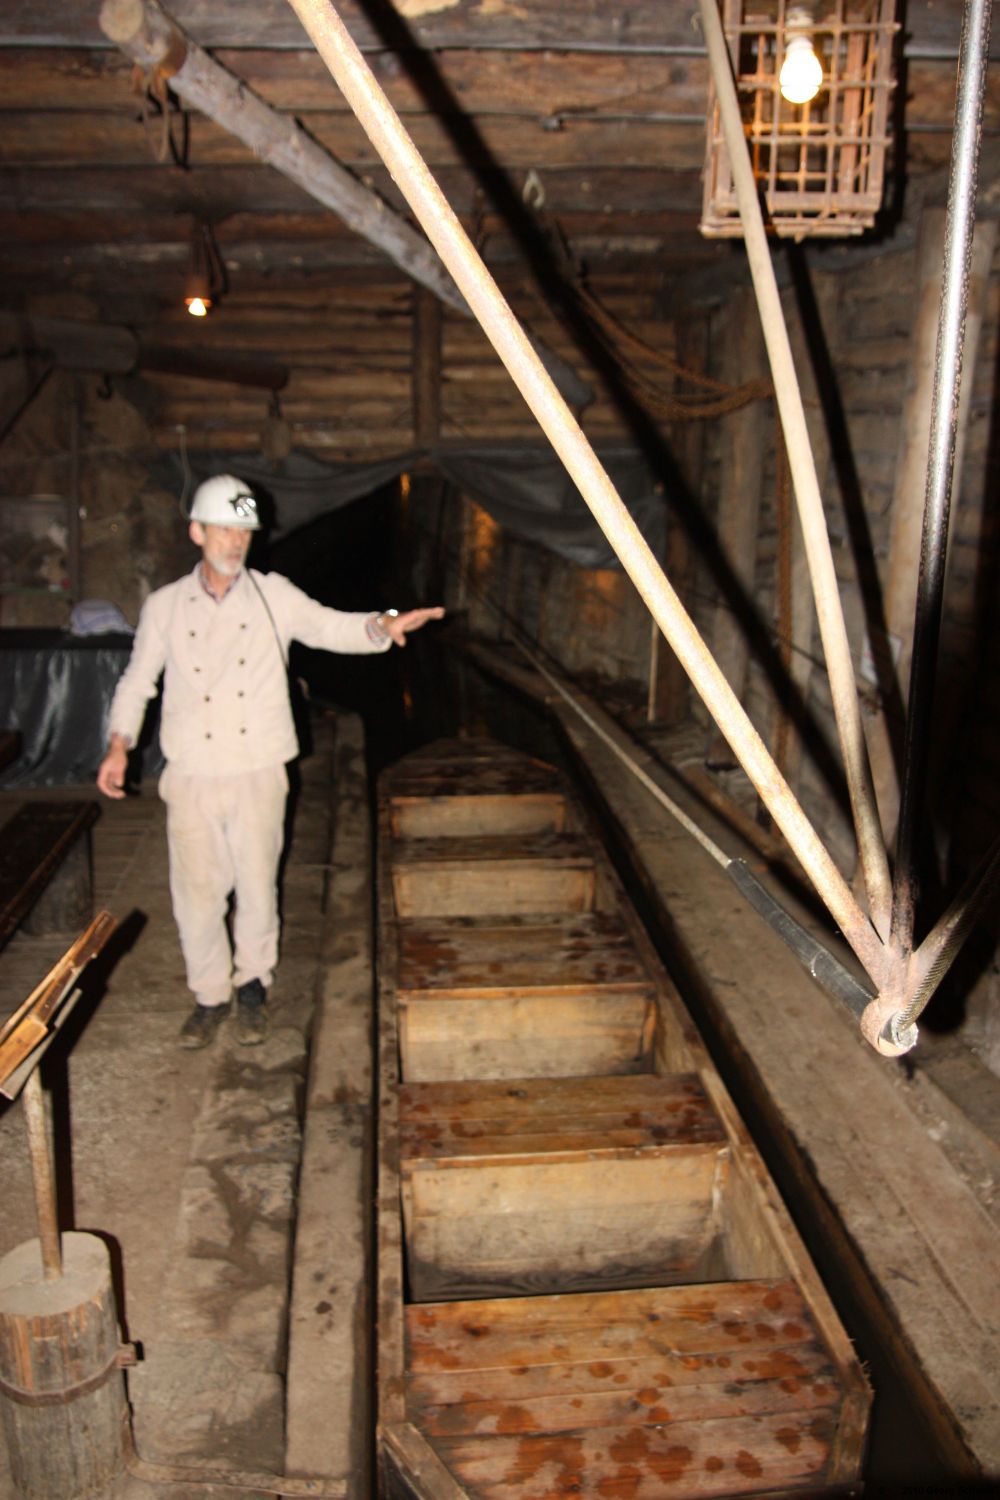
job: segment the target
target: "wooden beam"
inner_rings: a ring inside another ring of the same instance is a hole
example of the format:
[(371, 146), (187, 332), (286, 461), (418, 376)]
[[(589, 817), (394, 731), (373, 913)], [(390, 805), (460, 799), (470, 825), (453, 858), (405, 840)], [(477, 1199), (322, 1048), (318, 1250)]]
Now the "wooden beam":
[(126, 374), (143, 369), (276, 391), (282, 389), (288, 378), (288, 369), (277, 362), (251, 360), (219, 350), (202, 354), (180, 349), (143, 347), (129, 328), (0, 312), (0, 342), (28, 360), (48, 360), (56, 367), (107, 374)]
[[(736, 581), (743, 587), (745, 605), (753, 602), (764, 461), (764, 447), (770, 403), (755, 400), (722, 418), (719, 507), (716, 524), (721, 547)], [(733, 386), (767, 375), (767, 362), (755, 297), (745, 288), (732, 300), (725, 344), (724, 379)], [(713, 655), (737, 697), (745, 704), (749, 667), (749, 643), (732, 600), (721, 600), (716, 609), (713, 636)], [(707, 765), (733, 767), (736, 759), (720, 729), (714, 726), (705, 749)]]
[[(288, 175), (446, 300), (455, 301), (440, 268), (435, 269), (427, 242), (351, 174), (377, 165), (379, 157), (350, 114), (304, 113), (297, 118), (272, 110), (253, 96), (232, 75), (224, 74), (225, 88), (214, 98), (214, 75), (195, 91), (186, 79), (170, 81), (206, 113), (187, 113), (187, 159), (201, 166), (241, 166), (259, 158)], [(705, 128), (702, 117), (687, 121), (568, 119), (550, 130), (541, 119), (518, 116), (482, 116), (458, 135), (441, 116), (423, 114), (409, 117), (410, 134), (430, 167), (491, 166), (501, 159), (509, 171), (638, 168), (660, 160), (676, 171), (698, 172), (704, 160)], [(55, 111), (12, 112), (5, 117), (0, 154), (6, 166), (153, 166), (148, 135), (134, 114)], [(150, 0), (108, 0), (112, 3), (154, 3)]]
[[(372, 52), (367, 59), (396, 111), (404, 116), (432, 112), (442, 115), (503, 116), (523, 116), (553, 129), (573, 121), (660, 119), (687, 116), (703, 127), (709, 70), (704, 55), (603, 51), (451, 48), (437, 53), (432, 64), (438, 85), (429, 91), (427, 62), (417, 50)], [(6, 110), (107, 110), (110, 100), (135, 113), (130, 64), (122, 54), (97, 49), (12, 47), (0, 50), (0, 94)], [(350, 112), (313, 50), (214, 48), (214, 61), (242, 78), (269, 106), (295, 114)], [(906, 129), (951, 128), (954, 112), (956, 71), (952, 59), (915, 57), (906, 64)], [(983, 119), (988, 128), (1000, 125), (1000, 76), (988, 77)]]
[[(702, 51), (701, 36), (692, 26), (689, 6), (664, 7), (662, 0), (618, 0), (614, 6), (587, 0), (568, 11), (564, 0), (517, 0), (517, 4), (485, 3), (481, 0), (453, 0), (435, 5), (396, 0), (378, 8), (390, 21), (402, 18), (415, 45), (429, 49), (469, 47), (510, 49), (524, 46), (526, 36), (539, 48), (561, 50), (572, 48), (663, 53)], [(196, 31), (206, 48), (302, 48), (302, 29), (283, 6), (264, 0), (174, 0), (179, 23)], [(101, 40), (92, 6), (66, 4), (64, 0), (6, 0), (0, 11), (0, 45), (99, 47)], [(913, 0), (906, 7), (905, 55), (957, 58), (962, 8), (958, 0)], [(344, 0), (344, 22), (357, 45), (367, 51), (380, 51), (385, 44), (382, 26), (369, 0)], [(990, 56), (1000, 56), (1000, 41), (993, 36)]]
[[(227, 217), (252, 209), (254, 213), (310, 215), (333, 230), (324, 207), (300, 185), (258, 163), (206, 165), (194, 159), (183, 173), (154, 168), (143, 172), (98, 161), (71, 167), (0, 166), (0, 201), (17, 213), (79, 213), (87, 217), (122, 214), (133, 217), (131, 233), (134, 238), (143, 217), (156, 214), (199, 214), (212, 220), (222, 241)], [(554, 214), (599, 213), (609, 216), (657, 214), (670, 221), (681, 215), (683, 228), (695, 222), (701, 206), (701, 187), (697, 174), (658, 167), (600, 167), (589, 165), (548, 169), (542, 174), (546, 210)], [(465, 215), (478, 211), (484, 194), (488, 202), (511, 187), (511, 175), (500, 168), (471, 171), (463, 166), (437, 166), (437, 181), (456, 214)], [(382, 164), (364, 173), (374, 190), (397, 207), (405, 203)], [(702, 241), (705, 253), (720, 254), (718, 242)]]
[[(100, 22), (105, 34), (142, 67), (159, 70), (175, 92), (247, 143), (256, 154), (289, 176), (334, 211), (357, 232), (384, 251), (413, 278), (468, 317), (473, 315), (436, 253), (423, 236), (375, 194), (369, 191), (295, 122), (278, 114), (186, 38), (154, 0), (104, 0)], [(571, 405), (581, 407), (591, 399), (592, 392), (564, 362), (539, 347), (545, 366)]]
[[(654, 699), (654, 718), (669, 727), (684, 723), (690, 712), (691, 696), (689, 680), (674, 652), (662, 641), (658, 649), (658, 668)], [(668, 504), (668, 525), (665, 573), (681, 600), (690, 608), (695, 577), (695, 554), (689, 534)], [(673, 445), (681, 477), (692, 505), (700, 505), (705, 426), (703, 420), (674, 425)], [(703, 375), (707, 374), (709, 347), (709, 319), (703, 310), (695, 310), (680, 321), (677, 332), (677, 360), (681, 367)]]
[(415, 442), (422, 447), (428, 447), (437, 442), (440, 436), (441, 412), (441, 350), (442, 316), (441, 304), (422, 288), (415, 288), (413, 313), (413, 425)]

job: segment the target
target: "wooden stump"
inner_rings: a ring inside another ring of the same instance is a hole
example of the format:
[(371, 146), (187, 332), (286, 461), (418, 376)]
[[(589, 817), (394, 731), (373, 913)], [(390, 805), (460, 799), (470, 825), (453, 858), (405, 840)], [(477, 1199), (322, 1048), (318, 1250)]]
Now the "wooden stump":
[(123, 1377), (117, 1362), (119, 1342), (108, 1250), (102, 1241), (91, 1234), (69, 1233), (62, 1236), (63, 1274), (54, 1280), (44, 1279), (39, 1240), (26, 1241), (0, 1260), (0, 1405), (14, 1483), (25, 1500), (79, 1500), (96, 1495), (108, 1486), (122, 1464), (122, 1431), (126, 1413)]

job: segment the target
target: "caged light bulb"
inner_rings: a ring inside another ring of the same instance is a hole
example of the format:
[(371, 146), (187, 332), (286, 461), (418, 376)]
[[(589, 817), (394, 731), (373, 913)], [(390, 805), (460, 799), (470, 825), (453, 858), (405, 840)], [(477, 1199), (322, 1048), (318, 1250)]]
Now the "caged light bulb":
[(801, 105), (811, 101), (819, 91), (823, 77), (822, 65), (814, 50), (810, 35), (800, 33), (791, 37), (788, 43), (783, 64), (779, 76), (779, 85), (782, 96), (791, 103)]

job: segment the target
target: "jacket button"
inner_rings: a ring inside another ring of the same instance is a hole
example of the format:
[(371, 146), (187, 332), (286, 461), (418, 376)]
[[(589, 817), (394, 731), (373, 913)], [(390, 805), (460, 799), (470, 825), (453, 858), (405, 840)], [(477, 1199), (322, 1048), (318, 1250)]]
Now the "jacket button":
[(246, 728), (241, 726), (240, 730), (240, 734), (246, 734)]
[(238, 697), (242, 698), (244, 695), (244, 691), (242, 690), (238, 690), (237, 695)]
[(213, 737), (212, 736), (211, 732), (206, 732), (205, 737), (206, 739), (210, 739)]
[(241, 666), (245, 664), (245, 660), (244, 658), (240, 658), (237, 663)]
[(196, 633), (193, 629), (189, 631), (189, 635), (192, 639), (193, 638), (195, 637)]
[(204, 698), (204, 702), (208, 704), (211, 700), (211, 699), (210, 695), (205, 695)]

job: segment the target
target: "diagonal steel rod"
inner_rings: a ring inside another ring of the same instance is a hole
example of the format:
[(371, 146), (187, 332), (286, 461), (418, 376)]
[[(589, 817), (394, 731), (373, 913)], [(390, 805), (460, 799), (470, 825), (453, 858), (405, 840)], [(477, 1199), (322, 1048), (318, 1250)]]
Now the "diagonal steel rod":
[(329, 0), (288, 0), (404, 196), (460, 288), (484, 330), (596, 518), (640, 594), (821, 897), (878, 988), (888, 976), (886, 951), (760, 738), (611, 483), (575, 419), (542, 366), (525, 335)]
[(942, 301), (939, 319), (920, 560), (913, 633), (892, 910), (892, 942), (900, 952), (913, 947), (918, 856), (918, 830), (924, 805), (944, 584), (975, 214), (980, 138), (989, 47), (991, 0), (967, 0), (963, 16), (942, 277)]
[(884, 938), (888, 936), (891, 901), (891, 884), (884, 836), (880, 822), (862, 723), (855, 677), (820, 490), (802, 402), (741, 117), (729, 52), (725, 41), (716, 0), (699, 0), (703, 27), (755, 293), (757, 298), (805, 547), (851, 805), (863, 877), (873, 922)]

